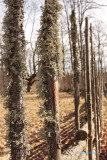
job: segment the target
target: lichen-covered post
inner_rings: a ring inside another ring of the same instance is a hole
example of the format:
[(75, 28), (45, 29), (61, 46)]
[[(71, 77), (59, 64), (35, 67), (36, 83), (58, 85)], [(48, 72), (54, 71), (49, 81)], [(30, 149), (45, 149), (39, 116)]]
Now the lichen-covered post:
[(89, 160), (92, 160), (92, 110), (91, 95), (91, 79), (90, 64), (89, 45), (89, 28), (88, 21), (88, 17), (86, 17), (85, 21), (86, 27), (85, 34), (86, 50), (86, 67), (87, 83), (87, 105), (88, 121), (88, 150)]
[(92, 108), (94, 112), (94, 121), (95, 135), (95, 141), (96, 155), (96, 160), (98, 160), (98, 155), (99, 157), (98, 152), (98, 143), (97, 128), (97, 115), (96, 104), (97, 106), (96, 101), (96, 95), (95, 80), (95, 72), (96, 68), (95, 59), (95, 52), (93, 48), (93, 36), (92, 23), (90, 26), (90, 36), (91, 50), (91, 72), (92, 73), (91, 76), (92, 74), (91, 79), (92, 86), (91, 84), (92, 92)]
[(84, 68), (83, 66), (84, 70), (84, 91), (85, 103), (85, 107), (87, 113), (87, 82), (86, 77), (87, 79), (86, 74), (86, 48), (84, 44), (83, 49), (83, 62)]
[(59, 109), (58, 84), (58, 77), (59, 71), (58, 71), (60, 64), (61, 51), (58, 31), (59, 33), (58, 24), (58, 14), (61, 9), (61, 5), (58, 2), (58, 0), (45, 0), (45, 5), (43, 10), (43, 14), (41, 18), (41, 27), (39, 37), (39, 58), (40, 56), (39, 71), (40, 83), (38, 88), (39, 90), (40, 95), (41, 95), (44, 102), (43, 103), (43, 107), (42, 111), (43, 113), (45, 126), (44, 131), (48, 146), (48, 159), (51, 160), (61, 160), (61, 149), (60, 136), (59, 117)]
[(24, 82), (23, 78), (23, 74), (25, 71), (25, 59), (24, 55), (25, 49), (25, 41), (23, 27), (23, 0), (4, 0), (4, 2), (7, 8), (4, 19), (4, 27), (3, 25), (4, 33), (3, 37), (4, 43), (4, 55), (3, 53), (4, 58), (4, 62), (7, 74), (7, 88), (5, 93), (6, 97), (6, 106), (8, 110), (8, 114), (6, 118), (7, 119), (8, 129), (8, 140), (10, 147), (11, 150), (10, 157), (11, 160), (24, 160), (26, 159), (26, 155), (25, 134), (25, 122), (24, 113), (23, 98), (24, 100), (23, 91), (23, 82)]
[(80, 126), (79, 110), (79, 100), (80, 96), (79, 89), (79, 66), (78, 53), (78, 49), (77, 44), (78, 40), (77, 27), (76, 21), (75, 10), (72, 10), (71, 21), (71, 33), (72, 45), (73, 49), (74, 65), (74, 93), (75, 109), (75, 122), (76, 130), (79, 130)]

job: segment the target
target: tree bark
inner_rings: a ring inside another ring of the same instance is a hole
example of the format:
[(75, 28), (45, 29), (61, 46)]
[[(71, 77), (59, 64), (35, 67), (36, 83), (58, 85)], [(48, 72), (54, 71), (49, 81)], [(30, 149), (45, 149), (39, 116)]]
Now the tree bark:
[(86, 47), (86, 62), (87, 76), (87, 104), (88, 118), (88, 152), (89, 160), (92, 160), (92, 111), (91, 96), (91, 80), (90, 65), (90, 58), (88, 57), (90, 57), (89, 53), (90, 55), (89, 50), (89, 29), (88, 20), (88, 16), (85, 21), (86, 25), (85, 35)]
[[(73, 71), (73, 65), (74, 67), (73, 62), (73, 57), (72, 46), (71, 39), (71, 35), (70, 31), (71, 33), (70, 28), (69, 16), (67, 12), (67, 8), (65, 2), (65, 0), (63, 0), (65, 12), (67, 20), (67, 26), (68, 32), (69, 44), (70, 48), (71, 60), (71, 66)], [(72, 8), (71, 9), (72, 11)]]
[(77, 30), (76, 19), (75, 12), (76, 11), (72, 10), (71, 21), (71, 26), (72, 24), (71, 31), (71, 35), (73, 50), (74, 66), (74, 93), (75, 109), (75, 121), (76, 129), (79, 130), (80, 126), (79, 110), (79, 100), (80, 96), (79, 89), (79, 68), (78, 55), (77, 40), (78, 42), (77, 35)]
[(51, 126), (52, 132), (50, 132), (50, 136), (47, 138), (49, 150), (49, 154), (48, 159), (50, 160), (54, 159), (52, 160), (61, 160), (61, 147), (60, 134), (59, 119), (59, 102), (58, 87), (58, 78), (55, 76), (51, 79), (49, 76), (48, 83), (50, 87), (50, 98), (51, 96), (50, 102), (47, 103), (50, 104), (51, 104), (52, 108), (51, 107), (52, 111), (51, 109), (52, 113), (52, 116), (54, 120), (54, 122), (50, 124), (50, 122), (48, 122), (48, 126), (52, 125)]
[(47, 141), (48, 147), (48, 159), (51, 160), (61, 160), (61, 147), (60, 136), (59, 117), (59, 105), (58, 86), (58, 75), (60, 70), (59, 66), (61, 53), (60, 50), (59, 34), (58, 33), (59, 31), (57, 23), (58, 23), (58, 14), (61, 9), (61, 5), (59, 4), (57, 0), (45, 0), (45, 5), (41, 22), (42, 25), (40, 30), (39, 41), (40, 53), (39, 51), (40, 59), (40, 71), (39, 69), (40, 75), (40, 95), (42, 95), (44, 109), (43, 107), (44, 113), (44, 124), (45, 122), (44, 128), (45, 136)]
[(95, 74), (96, 70), (95, 63), (95, 53), (93, 49), (93, 38), (92, 29), (92, 25), (90, 25), (90, 35), (91, 49), (91, 71), (92, 75), (91, 80), (92, 86), (91, 84), (92, 92), (92, 108), (94, 112), (94, 121), (95, 135), (95, 141), (96, 155), (96, 160), (100, 159), (99, 158), (98, 149), (98, 144), (97, 129), (97, 119), (96, 104), (96, 97), (95, 93), (96, 95), (95, 84)]
[[(98, 146), (98, 153), (100, 150), (100, 143), (99, 136), (100, 138), (99, 133), (99, 101), (98, 88), (98, 84), (99, 86), (98, 81), (98, 77), (97, 73), (98, 75), (97, 71), (98, 73), (97, 67), (96, 65), (95, 76), (95, 82), (96, 86), (95, 84), (96, 92), (96, 110), (97, 114), (96, 112), (97, 124), (97, 133), (98, 143), (97, 148)], [(99, 158), (97, 159), (99, 160)]]
[(62, 43), (62, 47), (63, 59), (63, 74), (65, 77), (65, 50), (64, 41), (64, 37), (62, 27), (61, 28), (61, 35)]
[(10, 154), (10, 159), (13, 160), (25, 160), (26, 158), (26, 151), (25, 130), (25, 124), (24, 111), (23, 100), (24, 102), (23, 88), (24, 78), (23, 73), (25, 70), (24, 54), (25, 48), (25, 43), (23, 27), (23, 0), (7, 0), (9, 1), (4, 1), (8, 9), (4, 18), (4, 44), (5, 42), (4, 51), (5, 49), (4, 58), (4, 62), (7, 75), (7, 82), (8, 82), (6, 98), (7, 98), (7, 102), (6, 107), (7, 107), (9, 112), (7, 117), (8, 131), (8, 141), (11, 149)]
[(32, 74), (29, 78), (26, 78), (27, 82), (27, 92), (30, 92), (31, 90), (32, 85), (36, 82), (34, 81), (38, 81), (36, 79), (37, 75), (36, 74)]
[(10, 120), (9, 131), (9, 135), (11, 150), (11, 156), (10, 154), (11, 160), (24, 160), (26, 159), (25, 150), (25, 138), (24, 133), (25, 135), (24, 121), (24, 117), (23, 110), (24, 112), (23, 103), (23, 94), (20, 92), (21, 88), (19, 87), (23, 86), (23, 81), (22, 81), (17, 77), (19, 76), (13, 75), (13, 83), (12, 81), (11, 87), (9, 91), (11, 95), (10, 94), (11, 101), (12, 99), (11, 106), (9, 109), (10, 113)]
[(87, 111), (87, 83), (86, 70), (86, 48), (84, 44), (83, 49), (83, 60), (84, 68), (83, 66), (84, 70), (84, 91), (85, 103), (86, 113)]
[(1, 60), (0, 58), (1, 65), (0, 66), (2, 79), (2, 92), (5, 88), (5, 70), (3, 62), (3, 56), (1, 52)]
[(101, 129), (101, 135), (102, 137), (103, 127), (103, 69), (102, 60), (102, 56), (101, 58), (101, 118), (99, 119), (101, 119), (100, 123)]

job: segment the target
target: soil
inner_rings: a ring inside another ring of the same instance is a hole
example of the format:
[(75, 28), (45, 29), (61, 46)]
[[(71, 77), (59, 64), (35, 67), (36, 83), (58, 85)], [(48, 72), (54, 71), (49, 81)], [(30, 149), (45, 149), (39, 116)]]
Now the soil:
[[(27, 158), (27, 160), (47, 160), (47, 147), (46, 143), (42, 137), (40, 136), (40, 132), (43, 127), (44, 123), (43, 122), (43, 118), (38, 114), (40, 106), (41, 106), (42, 102), (41, 98), (34, 92), (30, 92), (32, 93), (26, 93), (25, 96), (25, 115), (27, 122), (26, 131), (27, 143), (29, 154)], [(74, 110), (74, 99), (71, 93), (62, 92), (59, 94), (60, 98), (60, 106), (59, 108), (60, 112), (61, 136), (62, 150), (63, 160), (77, 160), (72, 157), (71, 158), (72, 152), (76, 153), (81, 151), (81, 146), (83, 146), (83, 147), (82, 151), (86, 149), (86, 142), (84, 141), (80, 142), (77, 146), (79, 148), (76, 148), (75, 140), (74, 136), (75, 132), (75, 122), (74, 115), (75, 117)], [(0, 160), (9, 160), (9, 148), (7, 148), (6, 143), (7, 128), (5, 122), (5, 118), (7, 111), (3, 107), (3, 103), (4, 99), (0, 96)], [(87, 124), (86, 123), (85, 115), (86, 113), (86, 109), (84, 103), (84, 99), (81, 98), (80, 103), (80, 117), (81, 127), (82, 127)], [(104, 101), (104, 109), (107, 105), (107, 101), (105, 98)], [(79, 160), (85, 160), (85, 159), (78, 157), (82, 155), (75, 154), (77, 155)]]

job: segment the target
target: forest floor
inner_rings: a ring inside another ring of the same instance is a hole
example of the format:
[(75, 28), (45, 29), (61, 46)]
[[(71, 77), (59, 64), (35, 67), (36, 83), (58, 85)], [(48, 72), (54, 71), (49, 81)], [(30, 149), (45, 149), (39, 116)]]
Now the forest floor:
[(103, 112), (103, 133), (101, 139), (100, 153), (100, 159), (98, 160), (107, 160), (107, 98), (104, 102), (103, 107), (104, 105)]
[[(38, 114), (40, 106), (41, 106), (42, 102), (41, 98), (36, 94), (33, 92), (29, 93), (31, 94), (27, 93), (25, 95), (25, 117), (27, 121), (26, 132), (27, 141), (29, 153), (29, 155), (27, 158), (27, 160), (47, 160), (47, 147), (46, 143), (40, 135), (40, 132), (43, 127), (43, 118)], [(61, 133), (62, 153), (64, 153), (75, 144), (74, 134), (75, 132), (75, 126), (74, 115), (75, 117), (74, 110), (74, 99), (72, 94), (70, 93), (62, 92), (59, 94), (60, 98), (60, 108), (59, 106), (60, 113)], [(9, 150), (6, 146), (6, 139), (5, 141), (6, 136), (6, 132), (7, 128), (5, 124), (5, 117), (7, 112), (3, 107), (3, 99), (0, 95), (0, 160), (9, 160)], [(84, 103), (84, 99), (81, 98), (80, 101), (80, 117), (81, 127), (86, 123), (85, 118), (86, 111)], [(104, 101), (104, 109), (107, 105), (107, 101), (105, 98)]]
[[(88, 160), (88, 153), (87, 155), (88, 151), (87, 142), (85, 141), (79, 141), (77, 145), (74, 145), (69, 148), (63, 155), (63, 160)], [(103, 106), (103, 129), (102, 136), (100, 138), (100, 155), (98, 152), (99, 158), (99, 160), (107, 160), (107, 99), (105, 98), (104, 97)], [(92, 154), (93, 160), (96, 160), (96, 156), (95, 151), (96, 153), (95, 149), (95, 145), (93, 148)], [(80, 129), (87, 131), (88, 131), (88, 124), (87, 123)], [(94, 130), (94, 124), (93, 126), (93, 132)]]

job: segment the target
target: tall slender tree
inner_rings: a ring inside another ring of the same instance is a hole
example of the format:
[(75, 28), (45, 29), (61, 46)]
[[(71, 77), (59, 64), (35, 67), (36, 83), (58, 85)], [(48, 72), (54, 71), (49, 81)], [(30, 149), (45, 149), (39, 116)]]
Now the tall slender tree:
[(45, 123), (45, 127), (44, 131), (45, 133), (48, 146), (48, 152), (49, 150), (48, 159), (51, 160), (60, 160), (61, 158), (61, 150), (60, 137), (59, 118), (59, 113), (58, 109), (59, 105), (58, 99), (58, 70), (60, 54), (61, 52), (59, 40), (59, 36), (58, 31), (59, 33), (58, 24), (58, 14), (61, 9), (61, 5), (58, 2), (58, 0), (45, 0), (45, 6), (43, 10), (43, 13), (41, 21), (41, 26), (39, 38), (39, 45), (40, 65), (40, 87), (39, 85), (41, 95), (44, 101), (43, 107), (45, 119), (44, 121)]
[(92, 160), (92, 110), (91, 95), (91, 79), (90, 64), (90, 59), (89, 44), (89, 28), (88, 21), (88, 17), (86, 17), (86, 22), (85, 20), (86, 26), (85, 34), (86, 48), (86, 67), (87, 83), (87, 109), (88, 113), (87, 111), (88, 115), (88, 148), (89, 160)]
[(66, 16), (66, 21), (68, 33), (69, 43), (70, 51), (71, 61), (71, 65), (73, 71), (73, 58), (72, 47), (71, 38), (70, 27), (71, 29), (69, 18), (68, 9), (66, 3), (68, 3), (64, 0), (63, 0), (64, 8)]
[(91, 84), (92, 92), (92, 108), (94, 112), (94, 121), (95, 135), (95, 141), (96, 155), (96, 160), (100, 159), (99, 158), (98, 155), (99, 157), (98, 152), (98, 143), (97, 128), (97, 117), (96, 102), (96, 91), (95, 84), (96, 86), (95, 81), (95, 73), (96, 69), (95, 58), (95, 53), (93, 47), (93, 36), (92, 23), (90, 26), (90, 35), (91, 49), (91, 73), (92, 77), (91, 75), (91, 80), (92, 86)]
[(25, 120), (24, 116), (23, 95), (23, 74), (25, 70), (25, 65), (24, 61), (25, 61), (24, 55), (25, 49), (25, 43), (23, 27), (23, 0), (3, 0), (6, 5), (7, 9), (4, 20), (4, 37), (3, 35), (4, 41), (4, 61), (7, 74), (7, 79), (8, 83), (6, 95), (7, 99), (7, 101), (6, 105), (8, 109), (7, 123), (8, 125), (8, 139), (11, 150), (10, 159), (13, 160), (25, 160), (26, 158), (25, 136)]
[(61, 27), (61, 34), (62, 46), (63, 59), (63, 74), (65, 77), (65, 49), (64, 38), (62, 26)]
[(72, 10), (71, 21), (71, 33), (72, 45), (73, 49), (74, 65), (74, 90), (76, 91), (74, 91), (75, 107), (75, 122), (76, 128), (78, 131), (80, 127), (79, 114), (79, 96), (80, 98), (79, 91), (79, 68), (78, 53), (78, 46), (77, 48), (78, 39), (77, 28), (76, 19), (75, 10)]
[(83, 60), (84, 68), (83, 66), (84, 70), (84, 93), (85, 101), (86, 113), (87, 111), (87, 81), (86, 77), (87, 79), (86, 74), (86, 48), (84, 44), (83, 49)]
[[(102, 55), (101, 58), (101, 62), (100, 60), (101, 66), (101, 76), (100, 74), (101, 78), (101, 96), (100, 94), (101, 98), (100, 96), (101, 100), (101, 104), (99, 105), (101, 105), (100, 112), (101, 112), (100, 119), (100, 123), (101, 131), (101, 135), (102, 137), (103, 127), (103, 66), (102, 62), (103, 64)], [(103, 56), (103, 51), (102, 54)]]
[[(99, 114), (99, 93), (98, 82), (99, 84), (98, 72), (97, 63), (96, 65), (95, 72), (96, 70), (95, 75), (95, 84), (96, 98), (96, 109), (97, 115), (96, 113), (97, 119), (97, 130), (98, 144), (98, 152), (100, 152), (100, 129), (99, 131), (100, 127)], [(98, 159), (99, 160), (99, 156)]]

